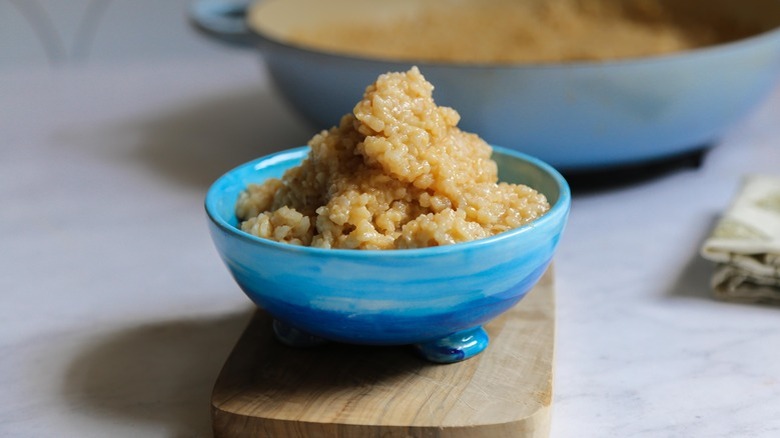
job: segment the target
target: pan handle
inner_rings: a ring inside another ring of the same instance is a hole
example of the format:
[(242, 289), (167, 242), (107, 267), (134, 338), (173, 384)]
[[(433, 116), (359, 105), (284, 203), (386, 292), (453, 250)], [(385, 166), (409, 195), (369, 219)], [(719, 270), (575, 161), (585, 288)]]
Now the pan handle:
[(254, 46), (257, 42), (255, 35), (251, 32), (246, 22), (246, 16), (252, 0), (196, 0), (190, 6), (190, 21), (197, 30), (209, 37), (234, 46)]

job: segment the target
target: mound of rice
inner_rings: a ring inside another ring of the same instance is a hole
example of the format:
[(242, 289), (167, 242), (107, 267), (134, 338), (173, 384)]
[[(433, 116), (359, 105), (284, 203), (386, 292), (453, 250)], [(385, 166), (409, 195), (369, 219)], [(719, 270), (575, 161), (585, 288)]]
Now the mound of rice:
[(259, 185), (249, 185), (237, 202), (236, 211), (243, 231), (261, 237), (293, 244), (327, 248), (366, 249), (396, 249), (438, 246), (484, 238), (523, 225), (543, 215), (550, 207), (543, 195), (526, 186), (498, 182), (496, 164), (491, 158), (492, 148), (476, 135), (461, 131), (457, 126), (460, 117), (454, 109), (435, 105), (432, 95), (433, 87), (414, 66), (405, 73), (388, 73), (380, 76), (365, 92), (351, 114), (343, 116), (339, 125), (316, 135), (310, 141), (311, 152), (300, 166), (289, 169), (281, 179), (271, 179)]

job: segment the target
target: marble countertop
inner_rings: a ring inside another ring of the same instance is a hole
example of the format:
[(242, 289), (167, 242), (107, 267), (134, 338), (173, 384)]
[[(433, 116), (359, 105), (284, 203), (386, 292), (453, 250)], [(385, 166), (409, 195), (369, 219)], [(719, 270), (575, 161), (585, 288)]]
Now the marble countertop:
[[(126, 20), (144, 21), (128, 2), (106, 3), (100, 12), (87, 0), (68, 3), (74, 11), (61, 23), (62, 51), (24, 51), (6, 42), (0, 46), (0, 371), (0, 436), (130, 436), (210, 437), (209, 394), (219, 369), (253, 310), (221, 263), (207, 233), (202, 201), (208, 184), (228, 168), (266, 153), (306, 142), (313, 130), (283, 105), (254, 54), (206, 42), (187, 27), (183, 17), (184, 1), (173, 2), (154, 19), (172, 22), (163, 45), (150, 46)], [(780, 88), (766, 102), (710, 150), (700, 167), (682, 167), (626, 184), (575, 191), (571, 219), (556, 259), (558, 323), (552, 437), (780, 437), (780, 308), (713, 301), (708, 284), (712, 266), (698, 256), (699, 246), (747, 173), (780, 173)], [(117, 21), (109, 36), (101, 37), (101, 29), (73, 31), (79, 12)], [(19, 28), (14, 44), (25, 44), (21, 2), (0, 2), (0, 17)], [(54, 0), (26, 4), (57, 8)], [(151, 1), (133, 3), (137, 9), (154, 6)]]

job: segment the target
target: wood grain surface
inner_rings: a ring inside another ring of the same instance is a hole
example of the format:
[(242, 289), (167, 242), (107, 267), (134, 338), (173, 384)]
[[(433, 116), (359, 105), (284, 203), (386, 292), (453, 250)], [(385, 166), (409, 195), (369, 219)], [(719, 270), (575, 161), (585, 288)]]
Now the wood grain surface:
[(263, 310), (258, 310), (223, 367), (212, 393), (212, 420), (215, 437), (383, 437), (456, 437), (487, 438), (548, 436), (552, 394), (555, 324), (555, 305), (552, 269), (548, 271), (536, 287), (517, 305), (485, 326), (491, 338), (489, 347), (478, 356), (459, 363), (443, 365), (429, 363), (415, 355), (411, 347), (379, 347), (332, 344), (306, 349), (297, 349), (285, 346), (276, 341), (271, 330), (271, 319)]

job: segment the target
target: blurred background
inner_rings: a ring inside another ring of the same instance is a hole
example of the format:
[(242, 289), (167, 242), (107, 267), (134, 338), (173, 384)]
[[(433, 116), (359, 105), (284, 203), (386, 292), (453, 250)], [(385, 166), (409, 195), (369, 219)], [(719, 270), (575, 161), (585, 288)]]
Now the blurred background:
[(186, 18), (190, 0), (164, 0), (0, 0), (0, 68), (56, 68), (76, 65), (109, 62), (129, 62), (143, 60), (171, 58), (193, 58), (201, 56), (228, 56), (225, 49), (196, 36)]

